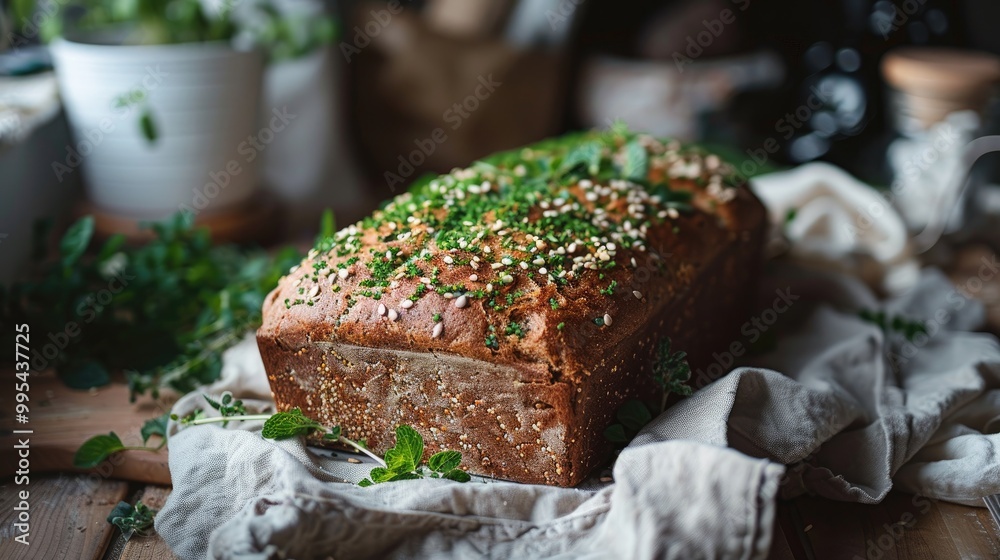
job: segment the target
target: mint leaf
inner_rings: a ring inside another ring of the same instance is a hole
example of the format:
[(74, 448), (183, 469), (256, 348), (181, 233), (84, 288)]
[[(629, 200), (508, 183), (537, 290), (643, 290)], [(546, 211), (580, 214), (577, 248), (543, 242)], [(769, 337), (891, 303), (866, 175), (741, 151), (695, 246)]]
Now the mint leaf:
[(440, 473), (444, 473), (452, 470), (458, 467), (461, 461), (461, 452), (451, 450), (447, 450), (435, 454), (428, 460), (428, 465), (432, 470)]
[(648, 175), (648, 154), (645, 148), (634, 139), (625, 146), (625, 161), (622, 167), (621, 174), (625, 179), (634, 180), (646, 180)]
[(292, 437), (309, 434), (312, 430), (322, 429), (321, 425), (315, 421), (303, 415), (299, 407), (286, 412), (278, 412), (266, 420), (261, 433), (263, 438), (270, 439), (286, 439)]
[(392, 473), (389, 469), (381, 467), (374, 467), (371, 472), (369, 476), (374, 483), (378, 483), (387, 481), (391, 479), (394, 473)]
[(625, 428), (637, 432), (653, 419), (645, 404), (637, 400), (629, 400), (622, 405), (617, 412), (617, 418)]
[(148, 441), (149, 437), (156, 435), (166, 439), (168, 418), (169, 418), (169, 413), (165, 413), (164, 415), (148, 420), (144, 423), (140, 431), (141, 436), (144, 444)]
[(596, 141), (591, 141), (579, 145), (566, 154), (560, 166), (560, 171), (565, 174), (574, 170), (578, 167), (583, 166), (586, 173), (593, 175), (597, 175), (600, 169), (602, 146), (600, 142)]
[(113, 431), (106, 435), (101, 435), (95, 436), (87, 440), (77, 451), (74, 457), (73, 462), (74, 467), (84, 469), (94, 468), (114, 453), (125, 449), (125, 447), (120, 439)]
[(366, 478), (360, 481), (359, 480), (358, 486), (361, 487), (368, 487), (373, 485), (374, 484), (371, 480)]
[(396, 473), (413, 471), (420, 464), (423, 453), (423, 440), (421, 435), (410, 426), (402, 425), (396, 428), (396, 446), (385, 453), (385, 460), (389, 469)]
[(456, 468), (443, 474), (443, 478), (444, 478), (458, 482), (467, 482), (471, 480), (471, 476), (466, 472), (460, 469)]
[(150, 508), (144, 504), (139, 500), (134, 506), (124, 501), (119, 502), (107, 517), (107, 522), (113, 524), (121, 530), (126, 541), (130, 539), (133, 534), (145, 535), (153, 525), (154, 518), (157, 511)]
[(69, 228), (60, 241), (60, 252), (62, 259), (62, 264), (66, 267), (72, 266), (84, 253), (91, 240), (94, 230), (94, 218), (88, 215), (80, 219)]

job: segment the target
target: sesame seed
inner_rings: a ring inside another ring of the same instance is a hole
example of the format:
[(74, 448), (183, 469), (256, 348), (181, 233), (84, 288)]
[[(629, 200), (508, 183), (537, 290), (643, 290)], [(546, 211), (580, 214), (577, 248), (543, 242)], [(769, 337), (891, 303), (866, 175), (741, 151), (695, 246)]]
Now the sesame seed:
[(469, 280), (474, 282), (478, 281), (478, 275), (476, 274), (472, 274), (469, 276)]
[(547, 269), (545, 267), (541, 267), (540, 269), (539, 267), (539, 273), (544, 275), (548, 273)]
[(642, 294), (638, 290), (635, 290), (632, 292), (636, 299), (642, 299)]
[(405, 299), (400, 302), (400, 307), (404, 309), (408, 309), (412, 307), (413, 305), (413, 301), (408, 299)]
[(612, 318), (609, 314), (606, 313), (603, 317), (604, 324), (608, 326), (609, 326), (613, 323)]
[(525, 270), (527, 270), (529, 267), (528, 263), (523, 261), (521, 262), (520, 263), (520, 267)]
[(545, 260), (540, 257), (537, 258), (532, 261), (533, 265), (539, 266), (545, 264)]
[(501, 280), (504, 284), (509, 284), (513, 282), (513, 278), (511, 275), (507, 274), (502, 277)]
[(444, 328), (443, 323), (440, 322), (435, 324), (432, 331), (432, 338), (437, 338), (441, 337)]
[(454, 259), (450, 256), (446, 255), (443, 259), (443, 261), (447, 264), (452, 264), (454, 263)]
[(386, 315), (387, 311), (387, 309), (385, 305), (380, 303), (378, 306), (377, 311), (380, 316), (382, 316)]
[(308, 295), (310, 298), (314, 297), (319, 293), (320, 287), (318, 284), (312, 287), (309, 292)]
[(509, 266), (513, 264), (513, 260), (508, 257), (504, 257), (501, 261), (502, 264), (505, 265)]
[(350, 274), (347, 269), (340, 269), (338, 272), (338, 276), (342, 279), (346, 279), (348, 278)]
[(491, 284), (487, 284), (486, 291), (487, 292), (489, 293), (493, 291), (493, 285)]
[(420, 280), (421, 283), (426, 284), (431, 284), (431, 279), (426, 277), (421, 277)]
[(397, 320), (399, 316), (398, 312), (394, 309), (389, 309), (388, 312), (388, 317), (391, 321), (395, 321)]
[(496, 270), (503, 267), (504, 265), (500, 263), (491, 263), (491, 268), (494, 270)]
[(387, 250), (385, 254), (385, 258), (388, 260), (392, 260), (393, 256), (392, 252), (391, 250)]
[(455, 300), (454, 304), (456, 308), (465, 308), (468, 302), (468, 299), (466, 295), (461, 295)]

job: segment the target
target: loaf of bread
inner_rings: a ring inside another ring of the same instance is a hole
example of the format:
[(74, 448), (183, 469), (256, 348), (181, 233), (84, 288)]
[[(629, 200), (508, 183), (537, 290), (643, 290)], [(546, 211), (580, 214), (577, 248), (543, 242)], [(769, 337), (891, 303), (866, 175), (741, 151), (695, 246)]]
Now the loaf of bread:
[(700, 149), (619, 129), (556, 139), (482, 160), (446, 175), (420, 181), (367, 218), (321, 241), (266, 299), (258, 341), (278, 409), (296, 408), (327, 425), (341, 425), (346, 437), (363, 440), (378, 453), (392, 446), (395, 426), (408, 423), (424, 436), (427, 456), (442, 449), (460, 450), (468, 472), (512, 481), (573, 486), (609, 459), (614, 447), (604, 434), (625, 400), (642, 399), (658, 412), (663, 388), (653, 380), (656, 351), (669, 338), (673, 349), (686, 351), (693, 367), (708, 365), (712, 352), (729, 346), (748, 315), (766, 227), (766, 211), (726, 163)]

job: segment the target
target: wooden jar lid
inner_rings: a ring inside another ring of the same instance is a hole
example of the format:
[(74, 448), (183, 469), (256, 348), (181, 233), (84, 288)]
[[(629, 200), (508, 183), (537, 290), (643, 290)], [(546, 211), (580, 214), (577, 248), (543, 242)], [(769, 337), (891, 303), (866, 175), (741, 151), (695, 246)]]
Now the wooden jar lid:
[(883, 76), (890, 85), (907, 93), (924, 97), (973, 98), (979, 99), (1000, 81), (1000, 58), (990, 53), (944, 48), (907, 47), (894, 50), (884, 56), (881, 65)]
[(946, 48), (904, 47), (890, 52), (883, 57), (881, 67), (882, 73), (887, 83), (906, 97), (906, 113), (926, 126), (942, 120), (951, 112), (968, 109), (980, 112), (985, 108), (996, 87), (1000, 82), (1000, 57), (982, 52)]

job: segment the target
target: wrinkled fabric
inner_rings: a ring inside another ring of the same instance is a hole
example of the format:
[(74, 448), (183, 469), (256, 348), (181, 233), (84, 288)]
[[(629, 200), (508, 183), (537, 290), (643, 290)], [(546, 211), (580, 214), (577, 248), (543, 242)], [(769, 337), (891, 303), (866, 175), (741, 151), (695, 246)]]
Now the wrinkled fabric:
[[(354, 487), (373, 465), (346, 462), (347, 454), (313, 450), (298, 440), (271, 441), (260, 438), (260, 421), (180, 428), (171, 424), (170, 467), (175, 489), (156, 519), (156, 529), (181, 558), (720, 558), (765, 558), (770, 544), (776, 499), (808, 493), (843, 500), (876, 504), (894, 487), (933, 498), (980, 506), (984, 495), (1000, 492), (1000, 346), (993, 336), (971, 332), (983, 321), (982, 307), (960, 295), (937, 270), (925, 271), (911, 292), (882, 303), (856, 280), (794, 268), (771, 268), (760, 291), (764, 309), (780, 290), (788, 303), (773, 322), (766, 311), (759, 317), (778, 335), (775, 348), (753, 357), (718, 356), (718, 371), (734, 363), (740, 366), (716, 380), (707, 371), (695, 371), (692, 381), (700, 390), (666, 410), (633, 440), (614, 463), (612, 484), (590, 481), (577, 490), (485, 480), (461, 484), (432, 479)], [(270, 410), (273, 405), (254, 341), (250, 339), (226, 353), (222, 380), (205, 392), (232, 391), (254, 410)], [(928, 332), (909, 341), (890, 329), (887, 333), (858, 316), (862, 308), (925, 322)], [(173, 411), (181, 415), (205, 406), (198, 391), (179, 400)], [(758, 331), (744, 329), (745, 339), (732, 341), (751, 348)]]

